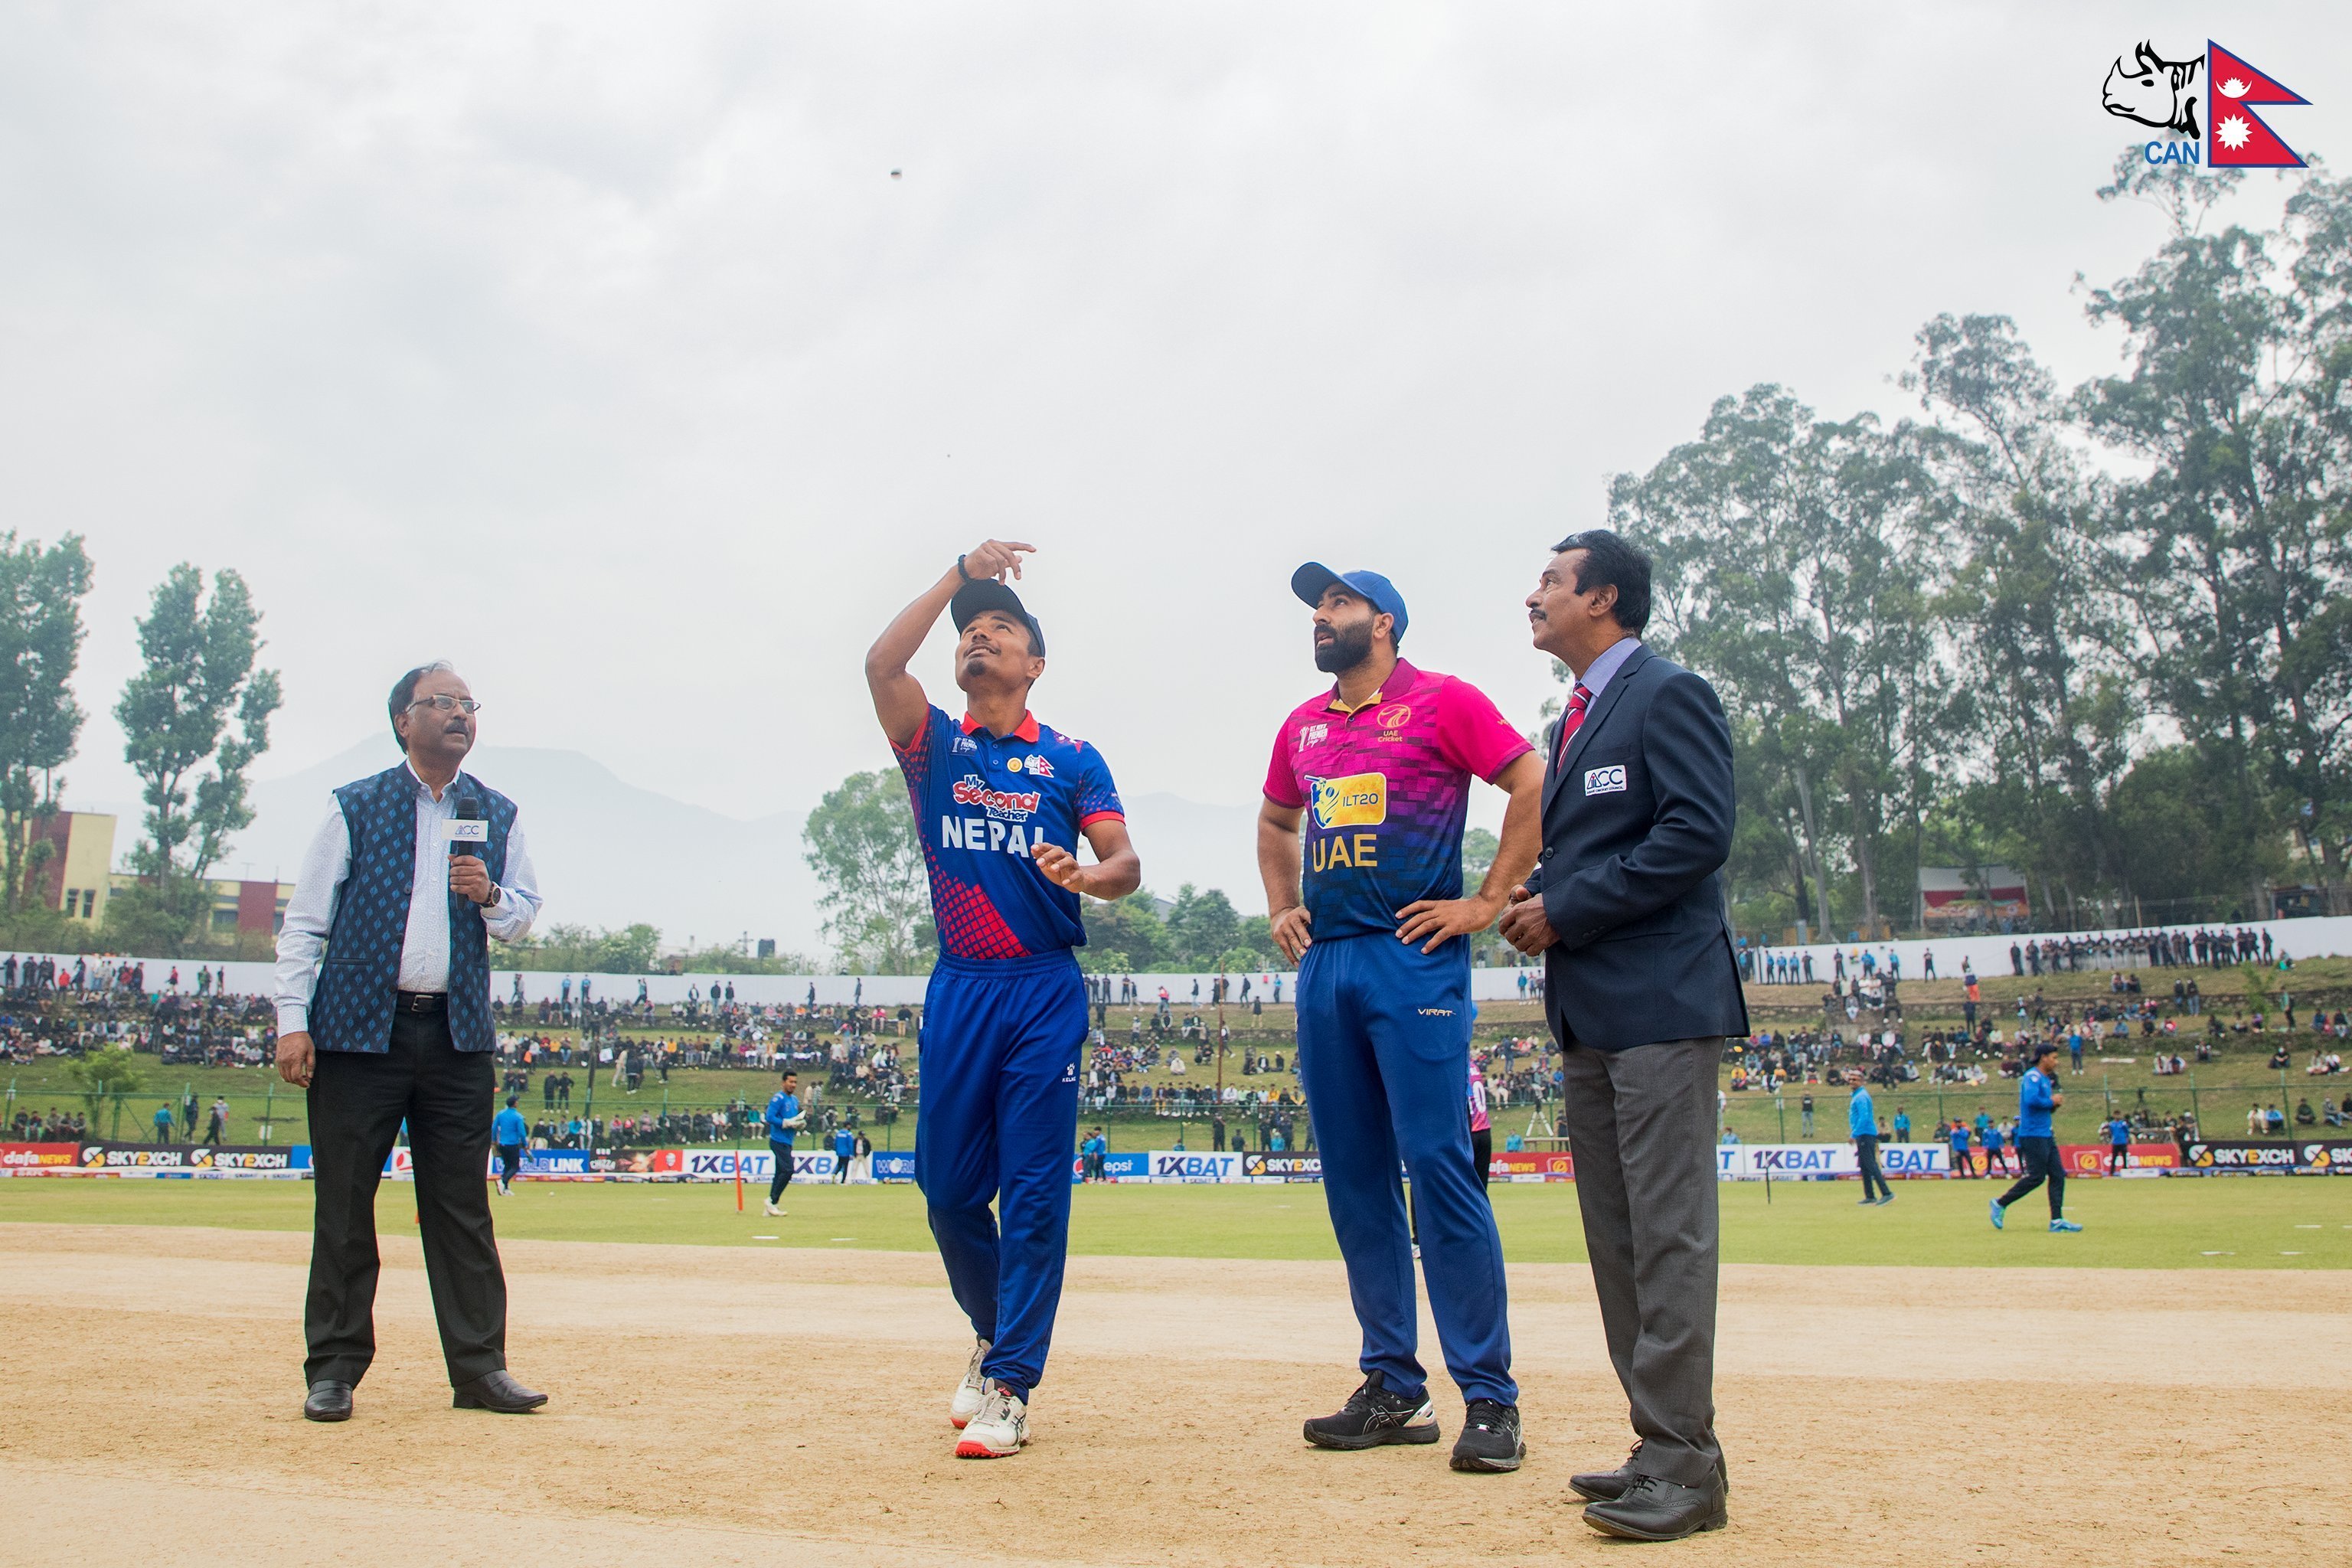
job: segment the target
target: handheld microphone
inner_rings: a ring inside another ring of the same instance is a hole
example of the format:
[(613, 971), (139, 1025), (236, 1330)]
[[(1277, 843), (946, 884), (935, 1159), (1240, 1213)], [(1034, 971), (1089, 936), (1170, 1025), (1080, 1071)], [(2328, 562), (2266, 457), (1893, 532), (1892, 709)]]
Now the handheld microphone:
[[(478, 795), (469, 791), (462, 794), (455, 810), (455, 816), (446, 827), (452, 854), (469, 853), (478, 858), (485, 858), (488, 826), (483, 806)], [(465, 850), (457, 847), (461, 844), (484, 847)]]

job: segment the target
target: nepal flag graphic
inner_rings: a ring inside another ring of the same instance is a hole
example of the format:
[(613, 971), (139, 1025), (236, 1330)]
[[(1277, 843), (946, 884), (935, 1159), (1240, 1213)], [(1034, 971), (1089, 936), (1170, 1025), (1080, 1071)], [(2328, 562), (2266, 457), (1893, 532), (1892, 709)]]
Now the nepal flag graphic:
[(2208, 166), (2217, 168), (2295, 168), (2306, 166), (2304, 159), (2291, 150), (2252, 110), (2253, 105), (2304, 105), (2309, 101), (2209, 39), (2207, 75), (2208, 97)]

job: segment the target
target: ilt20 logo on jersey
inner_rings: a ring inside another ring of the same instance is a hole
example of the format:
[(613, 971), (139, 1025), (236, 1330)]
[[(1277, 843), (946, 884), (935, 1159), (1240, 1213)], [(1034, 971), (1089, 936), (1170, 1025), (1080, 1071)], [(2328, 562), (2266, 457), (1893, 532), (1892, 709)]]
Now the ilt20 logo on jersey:
[(1370, 832), (1338, 833), (1330, 830), (1351, 827), (1375, 827), (1386, 822), (1386, 778), (1377, 771), (1330, 779), (1307, 778), (1316, 826), (1324, 831), (1313, 838), (1310, 866), (1318, 873), (1336, 868), (1370, 868), (1377, 864), (1378, 835)]

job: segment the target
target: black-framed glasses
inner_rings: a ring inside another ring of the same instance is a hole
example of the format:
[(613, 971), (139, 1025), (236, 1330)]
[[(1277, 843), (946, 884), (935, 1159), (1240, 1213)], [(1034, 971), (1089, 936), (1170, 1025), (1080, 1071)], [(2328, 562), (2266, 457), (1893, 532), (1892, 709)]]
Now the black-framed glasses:
[(457, 698), (446, 694), (437, 694), (419, 699), (409, 704), (408, 710), (427, 707), (445, 714), (460, 710), (469, 715), (477, 713), (482, 705), (477, 700), (469, 698)]

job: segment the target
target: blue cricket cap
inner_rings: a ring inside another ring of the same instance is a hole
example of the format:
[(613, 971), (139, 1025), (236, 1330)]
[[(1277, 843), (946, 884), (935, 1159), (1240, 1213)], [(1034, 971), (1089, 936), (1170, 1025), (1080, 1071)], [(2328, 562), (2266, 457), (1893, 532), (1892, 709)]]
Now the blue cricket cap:
[(1377, 611), (1392, 616), (1394, 635), (1401, 639), (1408, 626), (1409, 615), (1401, 595), (1389, 579), (1380, 574), (1365, 570), (1340, 574), (1319, 563), (1310, 562), (1299, 567), (1292, 576), (1291, 586), (1296, 596), (1310, 606), (1318, 605), (1324, 591), (1338, 584), (1368, 601)]

